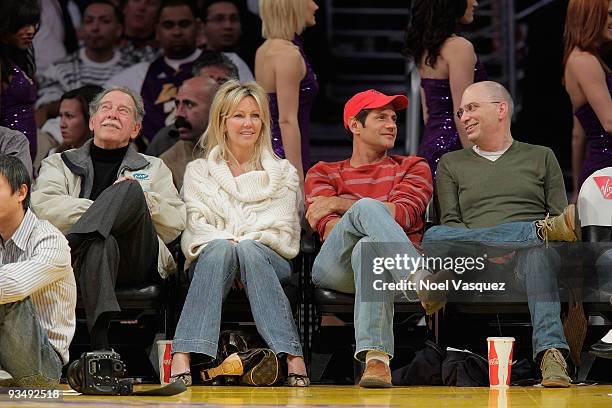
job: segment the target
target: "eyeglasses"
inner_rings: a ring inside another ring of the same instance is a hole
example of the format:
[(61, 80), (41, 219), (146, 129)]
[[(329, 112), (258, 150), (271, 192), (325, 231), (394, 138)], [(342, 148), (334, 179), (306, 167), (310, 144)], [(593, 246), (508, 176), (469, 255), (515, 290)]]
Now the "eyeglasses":
[(480, 102), (473, 102), (468, 104), (463, 107), (459, 108), (456, 112), (457, 119), (461, 119), (465, 111), (466, 112), (470, 113), (476, 111), (480, 106), (480, 104), (485, 103), (491, 103), (496, 104), (504, 102), (505, 101), (484, 101)]
[(228, 21), (232, 24), (236, 24), (240, 23), (240, 18), (239, 14), (223, 15), (225, 14), (218, 14), (206, 19), (206, 22), (216, 24), (221, 24), (227, 21)]

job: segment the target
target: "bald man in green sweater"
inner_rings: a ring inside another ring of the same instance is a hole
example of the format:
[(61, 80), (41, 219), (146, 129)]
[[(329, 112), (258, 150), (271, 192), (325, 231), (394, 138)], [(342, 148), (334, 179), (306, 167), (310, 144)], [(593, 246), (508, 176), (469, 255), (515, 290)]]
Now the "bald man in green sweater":
[[(540, 360), (544, 386), (557, 387), (569, 387), (570, 381), (562, 352), (569, 349), (563, 331), (560, 314), (557, 279), (557, 271), (561, 260), (556, 250), (543, 246), (544, 241), (575, 241), (579, 239), (575, 206), (568, 206), (562, 173), (554, 154), (549, 148), (518, 142), (512, 138), (510, 128), (513, 106), (512, 98), (503, 86), (494, 82), (486, 81), (473, 84), (465, 90), (457, 115), (465, 127), (468, 139), (475, 146), (443, 155), (439, 163), (436, 176), (436, 192), (439, 203), (441, 225), (428, 229), (423, 242), (446, 241), (465, 241), (512, 247), (516, 249), (528, 248), (517, 253), (517, 270), (525, 274), (525, 282), (533, 329), (533, 343), (534, 359)], [(539, 296), (544, 289), (546, 299)], [(444, 304), (438, 301), (438, 308)]]

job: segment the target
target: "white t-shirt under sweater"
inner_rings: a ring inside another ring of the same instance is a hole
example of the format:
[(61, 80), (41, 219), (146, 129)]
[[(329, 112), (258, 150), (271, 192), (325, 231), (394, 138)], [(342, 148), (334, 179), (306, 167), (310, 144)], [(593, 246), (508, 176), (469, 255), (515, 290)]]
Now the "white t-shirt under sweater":
[(490, 152), (479, 149), (475, 144), (472, 148), (474, 152), (475, 152), (479, 155), (489, 160), (494, 162), (498, 159), (508, 150), (511, 145), (510, 143), (510, 145), (503, 149), (502, 150)]
[(297, 207), (297, 195), (299, 191), (299, 180), (296, 169), (286, 160), (279, 160), (266, 151), (262, 156), (262, 171), (253, 171), (234, 177), (225, 161), (219, 157), (219, 146), (212, 149), (207, 159), (198, 159), (187, 164), (182, 193), (187, 209), (187, 225), (180, 242), (188, 265), (196, 259), (206, 244), (216, 239), (226, 239), (238, 241), (254, 240), (266, 245), (285, 258), (290, 259), (296, 256), (299, 250), (300, 228)]

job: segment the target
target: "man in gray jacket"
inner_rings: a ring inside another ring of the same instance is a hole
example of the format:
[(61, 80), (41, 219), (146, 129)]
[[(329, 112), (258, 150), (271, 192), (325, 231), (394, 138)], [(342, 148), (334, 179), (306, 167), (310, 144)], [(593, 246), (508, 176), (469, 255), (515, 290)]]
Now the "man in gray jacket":
[(176, 239), (184, 228), (186, 215), (185, 208), (172, 181), (171, 172), (160, 159), (137, 153), (130, 145), (130, 141), (137, 137), (141, 129), (144, 110), (141, 97), (127, 88), (110, 88), (99, 94), (91, 103), (89, 126), (95, 137), (80, 148), (53, 155), (43, 160), (37, 185), (32, 197), (32, 204), (36, 213), (42, 218), (48, 220), (66, 235), (72, 251), (73, 268), (80, 287), (93, 349), (98, 350), (108, 349), (108, 330), (111, 318), (120, 310), (115, 293), (115, 287), (130, 286), (154, 282), (175, 271), (176, 267), (165, 245)]
[(18, 159), (24, 164), (31, 178), (32, 176), (32, 161), (30, 156), (29, 143), (28, 139), (20, 132), (15, 130), (0, 126), (0, 154), (5, 154), (16, 157)]

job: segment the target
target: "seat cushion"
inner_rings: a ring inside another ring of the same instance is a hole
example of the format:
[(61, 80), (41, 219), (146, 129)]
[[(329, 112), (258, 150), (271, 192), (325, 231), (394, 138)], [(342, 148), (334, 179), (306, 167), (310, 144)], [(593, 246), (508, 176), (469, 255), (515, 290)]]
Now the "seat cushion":
[(127, 288), (120, 288), (116, 289), (117, 298), (120, 304), (123, 301), (145, 301), (156, 300), (161, 297), (162, 291), (161, 285), (157, 284), (152, 284), (144, 286)]
[(320, 288), (314, 288), (313, 293), (314, 303), (320, 305), (354, 305), (354, 294), (349, 294), (336, 291), (330, 289)]

